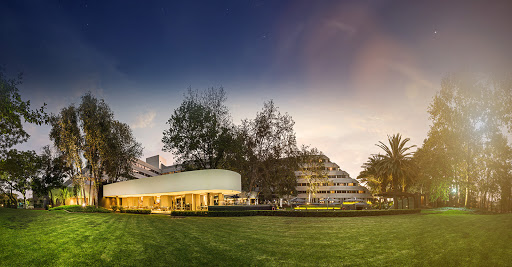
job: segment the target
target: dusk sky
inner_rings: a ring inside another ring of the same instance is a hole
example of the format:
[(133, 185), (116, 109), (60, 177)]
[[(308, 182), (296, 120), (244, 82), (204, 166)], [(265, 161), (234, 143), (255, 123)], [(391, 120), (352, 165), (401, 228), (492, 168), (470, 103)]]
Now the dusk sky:
[[(162, 133), (173, 110), (179, 106), (188, 87), (201, 90), (211, 87), (223, 86), (227, 92), (229, 108), (235, 125), (245, 118), (253, 119), (265, 101), (273, 99), (281, 111), (293, 116), (298, 143), (317, 147), (353, 177), (358, 175), (362, 165), (371, 154), (380, 152), (375, 144), (398, 132), (420, 147), (429, 129), (427, 108), (440, 85), (443, 76), (456, 71), (495, 72), (512, 68), (512, 1), (395, 1), (236, 1), (0, 1), (0, 63), (10, 77), (21, 71), (25, 75), (20, 90), (24, 100), (30, 100), (34, 108), (46, 103), (49, 112), (57, 113), (63, 107), (80, 101), (80, 96), (89, 91), (109, 104), (117, 119), (130, 125), (138, 142), (144, 147), (144, 158), (160, 153), (172, 164), (173, 155), (162, 151)], [(26, 125), (32, 139), (18, 148), (40, 151), (48, 143), (49, 126)]]

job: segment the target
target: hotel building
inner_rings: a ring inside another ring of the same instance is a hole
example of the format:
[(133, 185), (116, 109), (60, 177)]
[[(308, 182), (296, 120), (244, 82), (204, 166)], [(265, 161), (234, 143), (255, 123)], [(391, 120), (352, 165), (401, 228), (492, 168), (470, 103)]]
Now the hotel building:
[[(324, 203), (327, 201), (342, 203), (348, 201), (369, 201), (374, 199), (368, 189), (360, 185), (357, 180), (350, 177), (348, 173), (340, 169), (340, 167), (335, 163), (330, 161), (329, 157), (323, 156), (321, 157), (327, 172), (327, 179), (319, 185), (318, 185), (315, 193), (311, 195), (311, 203)], [(296, 189), (298, 193), (297, 199), (299, 199), (305, 202), (309, 202), (309, 197), (308, 189), (309, 185), (307, 180), (303, 178), (301, 170), (296, 172), (297, 180), (297, 185)]]
[[(140, 208), (165, 211), (170, 210), (206, 210), (208, 206), (223, 205), (233, 202), (233, 199), (228, 199), (224, 197), (241, 194), (241, 177), (238, 173), (226, 170), (214, 169), (191, 171), (184, 171), (181, 165), (166, 166), (166, 160), (157, 154), (144, 160), (136, 160), (133, 164), (133, 175), (136, 179), (129, 180), (125, 178), (122, 181), (104, 185), (103, 190), (101, 205), (108, 208), (115, 205), (126, 208), (135, 209)], [(370, 201), (373, 197), (364, 186), (359, 185), (358, 181), (352, 178), (335, 163), (331, 162), (327, 156), (321, 156), (327, 172), (327, 179), (317, 186), (317, 190), (311, 196), (311, 203), (342, 203), (348, 201)], [(301, 171), (296, 171), (298, 195), (295, 199), (305, 203), (309, 202), (308, 181), (303, 178)], [(256, 194), (244, 193), (245, 197), (235, 199), (237, 203), (257, 204)], [(76, 198), (65, 204), (75, 204)]]

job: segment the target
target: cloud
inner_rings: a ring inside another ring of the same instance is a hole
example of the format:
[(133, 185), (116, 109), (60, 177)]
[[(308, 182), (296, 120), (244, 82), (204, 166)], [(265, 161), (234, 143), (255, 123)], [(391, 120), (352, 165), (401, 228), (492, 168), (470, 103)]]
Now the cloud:
[(333, 20), (332, 20), (328, 22), (328, 25), (337, 29), (350, 35), (351, 35), (357, 32), (356, 28), (350, 25), (339, 21)]
[(157, 114), (153, 111), (151, 111), (146, 113), (138, 115), (135, 120), (135, 122), (131, 124), (131, 127), (134, 129), (141, 128), (145, 128), (149, 127), (150, 128), (154, 127), (154, 119), (156, 115)]

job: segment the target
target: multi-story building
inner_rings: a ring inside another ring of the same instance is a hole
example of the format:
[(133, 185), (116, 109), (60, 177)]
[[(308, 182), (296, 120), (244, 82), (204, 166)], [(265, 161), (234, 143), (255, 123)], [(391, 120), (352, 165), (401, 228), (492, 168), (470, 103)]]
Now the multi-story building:
[(147, 157), (145, 162), (139, 159), (138, 159), (132, 164), (133, 168), (133, 176), (138, 179), (143, 178), (150, 177), (167, 174), (177, 173), (182, 171), (181, 165), (175, 165), (167, 166), (166, 159), (158, 155), (156, 155), (148, 158)]
[[(321, 156), (327, 177), (322, 183), (316, 186), (316, 191), (310, 195), (308, 191), (309, 185), (307, 180), (303, 178), (301, 171), (296, 171), (297, 181), (297, 185), (296, 189), (298, 193), (296, 198), (305, 203), (324, 203), (327, 201), (338, 203), (359, 201), (366, 202), (372, 200), (373, 198), (368, 189), (359, 184), (357, 180), (350, 177), (348, 173), (340, 169), (338, 165), (330, 160), (327, 156)], [(166, 160), (159, 155), (151, 156), (144, 161), (138, 159), (133, 165), (133, 176), (138, 179), (168, 174), (179, 173), (183, 171), (182, 165), (178, 164), (176, 165), (166, 166)], [(241, 203), (259, 203), (254, 199), (248, 197), (245, 201), (237, 200)], [(243, 195), (252, 195), (245, 192)]]
[(311, 201), (310, 199), (309, 184), (307, 180), (303, 178), (301, 170), (296, 172), (297, 180), (297, 185), (296, 189), (298, 193), (297, 198), (305, 202), (316, 203), (325, 203), (325, 201), (340, 202), (342, 203), (346, 201), (370, 201), (373, 197), (367, 188), (359, 184), (357, 180), (350, 177), (348, 173), (340, 169), (338, 165), (325, 156), (321, 156), (323, 162), (327, 173), (327, 179), (321, 183), (317, 185), (316, 190), (311, 196)]

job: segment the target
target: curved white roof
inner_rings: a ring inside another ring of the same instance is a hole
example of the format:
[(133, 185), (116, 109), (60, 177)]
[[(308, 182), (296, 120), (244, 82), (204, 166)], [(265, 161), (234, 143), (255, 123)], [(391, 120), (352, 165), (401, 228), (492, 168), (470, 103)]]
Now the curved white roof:
[(233, 194), (237, 194), (241, 192), (241, 175), (232, 171), (217, 169), (202, 170), (183, 172), (163, 175), (121, 182), (106, 185), (102, 188), (104, 197), (127, 197), (140, 196), (163, 195), (173, 195), (193, 193), (206, 193), (210, 192), (214, 193)]

